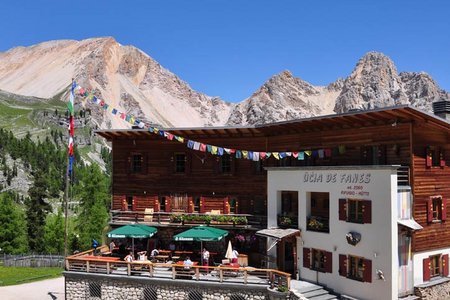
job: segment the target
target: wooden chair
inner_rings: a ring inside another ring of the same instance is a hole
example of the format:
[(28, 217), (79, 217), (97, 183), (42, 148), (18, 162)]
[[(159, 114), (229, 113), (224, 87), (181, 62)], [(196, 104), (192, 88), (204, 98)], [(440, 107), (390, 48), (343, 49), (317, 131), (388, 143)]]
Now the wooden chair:
[(153, 222), (153, 218), (154, 208), (146, 208), (144, 212), (144, 222)]

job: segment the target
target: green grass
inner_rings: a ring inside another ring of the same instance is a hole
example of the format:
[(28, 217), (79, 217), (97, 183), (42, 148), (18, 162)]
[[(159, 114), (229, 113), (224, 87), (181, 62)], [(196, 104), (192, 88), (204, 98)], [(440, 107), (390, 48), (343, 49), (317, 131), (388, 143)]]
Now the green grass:
[(63, 269), (55, 267), (49, 268), (39, 268), (17, 267), (8, 267), (0, 266), (0, 286), (14, 285), (29, 282), (59, 277), (62, 276)]

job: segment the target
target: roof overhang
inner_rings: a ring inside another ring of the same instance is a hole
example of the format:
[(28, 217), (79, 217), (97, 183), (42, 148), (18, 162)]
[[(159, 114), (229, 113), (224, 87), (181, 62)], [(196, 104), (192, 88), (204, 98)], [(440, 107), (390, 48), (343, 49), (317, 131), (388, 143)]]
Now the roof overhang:
[(272, 228), (268, 228), (270, 229), (265, 229), (257, 231), (256, 234), (257, 235), (270, 238), (274, 238), (275, 239), (280, 240), (293, 236), (300, 236), (300, 231), (299, 229), (295, 229), (289, 228), (290, 229)]
[(406, 227), (414, 231), (423, 229), (424, 228), (413, 219), (404, 219), (402, 220), (397, 220), (397, 223), (402, 226)]

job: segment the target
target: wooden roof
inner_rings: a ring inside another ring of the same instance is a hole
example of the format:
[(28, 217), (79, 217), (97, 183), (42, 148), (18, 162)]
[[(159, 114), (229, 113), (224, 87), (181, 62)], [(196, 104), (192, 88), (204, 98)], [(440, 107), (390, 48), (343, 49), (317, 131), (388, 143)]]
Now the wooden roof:
[[(219, 127), (166, 128), (158, 128), (183, 137), (192, 139), (197, 138), (207, 138), (212, 137), (216, 138), (237, 137), (252, 137), (271, 136), (283, 134), (320, 131), (357, 128), (388, 124), (392, 125), (404, 123), (425, 123), (442, 130), (450, 131), (450, 123), (442, 118), (419, 110), (407, 105), (393, 107), (331, 115), (314, 117), (280, 122), (275, 123), (251, 126)], [(118, 129), (114, 130), (99, 130), (95, 133), (109, 140), (134, 138), (133, 139), (156, 137), (156, 135), (148, 131), (148, 129)]]

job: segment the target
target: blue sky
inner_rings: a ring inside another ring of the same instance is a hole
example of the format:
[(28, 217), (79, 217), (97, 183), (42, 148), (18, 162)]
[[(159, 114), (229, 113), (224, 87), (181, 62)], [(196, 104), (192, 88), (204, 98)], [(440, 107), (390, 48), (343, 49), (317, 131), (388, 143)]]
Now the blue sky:
[(2, 3), (2, 15), (0, 19), (0, 52), (16, 46), (26, 46), (45, 41), (57, 39), (81, 39), (103, 36), (113, 36), (120, 44), (136, 46), (187, 82), (195, 89), (212, 96), (219, 96), (228, 101), (240, 101), (249, 96), (268, 79), (275, 74), (287, 69), (295, 75), (315, 85), (325, 85), (350, 74), (359, 58), (369, 51), (383, 52), (393, 59), (399, 71), (424, 71), (430, 74), (442, 88), (450, 92), (450, 1), (390, 0), (365, 1), (359, 0), (309, 0), (258, 1), (246, 0), (134, 0), (84, 1), (45, 0), (35, 1), (15, 0)]

